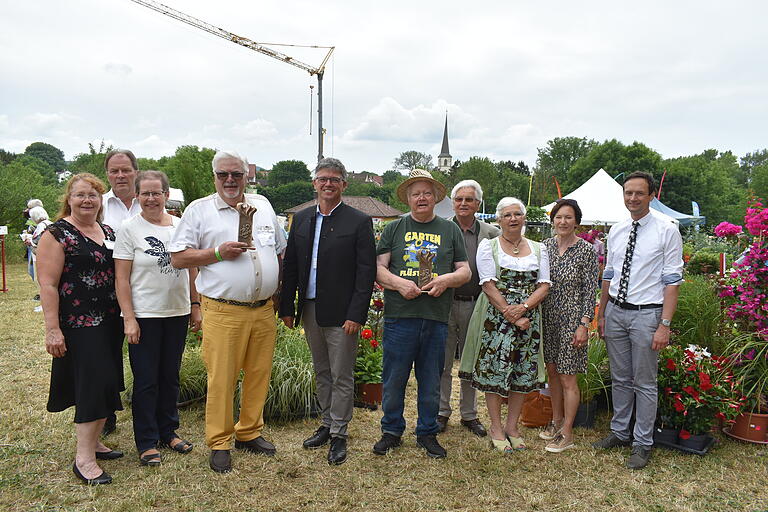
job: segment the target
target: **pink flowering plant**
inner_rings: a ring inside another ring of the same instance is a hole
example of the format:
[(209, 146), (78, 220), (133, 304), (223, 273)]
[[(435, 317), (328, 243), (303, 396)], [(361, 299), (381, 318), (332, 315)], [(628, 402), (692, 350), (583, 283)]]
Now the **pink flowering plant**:
[(743, 232), (743, 227), (735, 225), (728, 222), (722, 222), (714, 228), (714, 232), (716, 236), (721, 237), (737, 236)]
[[(753, 237), (751, 243), (743, 254), (742, 258), (734, 264), (734, 270), (729, 277), (736, 279), (735, 283), (724, 286), (720, 292), (720, 296), (730, 302), (727, 311), (728, 316), (734, 320), (741, 321), (763, 338), (768, 340), (768, 301), (765, 296), (768, 292), (768, 211), (759, 200), (755, 200), (750, 202), (745, 214), (745, 225), (749, 234)], [(734, 228), (726, 227), (724, 231), (733, 232)]]

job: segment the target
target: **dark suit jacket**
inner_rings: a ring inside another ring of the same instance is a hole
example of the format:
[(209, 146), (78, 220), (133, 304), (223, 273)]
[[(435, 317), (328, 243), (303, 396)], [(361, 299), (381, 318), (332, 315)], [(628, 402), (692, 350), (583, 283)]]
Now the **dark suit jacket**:
[[(376, 262), (375, 245), (371, 217), (345, 204), (341, 203), (331, 214), (323, 219), (318, 250), (315, 305), (317, 322), (320, 327), (341, 326), (347, 319), (365, 325), (376, 272)], [(293, 220), (283, 263), (283, 278), (279, 311), (279, 317), (290, 316), (296, 317), (295, 326), (299, 322), (305, 301), (309, 278), (316, 219), (316, 205), (297, 212)], [(293, 307), (298, 290), (298, 308)]]

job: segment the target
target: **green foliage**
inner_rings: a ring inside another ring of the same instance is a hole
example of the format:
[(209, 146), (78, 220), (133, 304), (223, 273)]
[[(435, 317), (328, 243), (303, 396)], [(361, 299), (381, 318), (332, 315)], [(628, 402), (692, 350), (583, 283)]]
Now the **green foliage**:
[(41, 165), (51, 169), (48, 165), (36, 158), (24, 155), (17, 158), (7, 165), (0, 165), (0, 183), (2, 183), (2, 194), (0, 194), (0, 225), (8, 225), (9, 234), (19, 233), (24, 229), (25, 221), (22, 214), (28, 200), (32, 198), (37, 198), (41, 200), (52, 219), (58, 210), (58, 198), (61, 192), (58, 185), (46, 184), (43, 177), (38, 170)]
[(354, 182), (349, 182), (347, 188), (344, 193), (345, 196), (362, 196), (375, 198), (380, 200), (385, 203), (389, 202), (391, 193), (390, 189), (372, 183)]
[(744, 249), (737, 244), (732, 243), (726, 239), (707, 234), (706, 232), (689, 228), (684, 234), (684, 252), (689, 249), (692, 254), (700, 251), (704, 251), (712, 253), (725, 253), (733, 257), (738, 256)]
[(11, 165), (22, 166), (28, 169), (33, 170), (39, 174), (42, 179), (44, 185), (49, 186), (56, 186), (58, 182), (56, 173), (53, 167), (38, 157), (23, 154), (14, 159)]
[(53, 168), (54, 171), (64, 170), (66, 166), (64, 159), (64, 154), (61, 150), (50, 144), (42, 142), (35, 142), (26, 147), (24, 154), (27, 155), (38, 158), (46, 163)]
[(526, 209), (526, 220), (533, 222), (540, 222), (548, 220), (548, 217), (545, 210), (543, 208), (536, 206), (528, 206)]
[(409, 171), (418, 168), (431, 171), (434, 166), (432, 160), (432, 155), (412, 150), (403, 152), (397, 157), (394, 160), (393, 164), (394, 168)]
[(751, 188), (756, 197), (764, 199), (768, 199), (768, 162), (754, 168), (752, 175)]
[(281, 212), (310, 200), (314, 197), (314, 189), (311, 181), (297, 181), (276, 187), (268, 187), (260, 190), (259, 193), (266, 197), (272, 205), (276, 213), (280, 214)]
[(739, 391), (746, 399), (746, 405), (745, 412), (768, 414), (768, 339), (755, 333), (741, 334), (733, 339), (726, 348), (726, 352), (729, 356), (730, 367), (738, 384)]
[(180, 146), (176, 151), (173, 157), (169, 158), (161, 170), (165, 171), (173, 187), (181, 189), (184, 195), (185, 203), (189, 204), (196, 199), (212, 194), (215, 190), (214, 179), (211, 163), (216, 150), (208, 148), (199, 148), (195, 146)]
[(602, 167), (609, 175), (614, 176), (622, 172), (626, 175), (635, 171), (646, 171), (659, 178), (661, 176), (662, 160), (658, 153), (639, 142), (634, 142), (628, 146), (617, 140), (613, 139), (594, 145), (587, 155), (581, 157), (572, 165), (571, 170), (566, 179), (560, 181), (563, 195), (573, 191), (589, 179), (597, 171)]
[(397, 170), (388, 170), (383, 173), (382, 178), (385, 185), (390, 183), (394, 183), (398, 184), (405, 180), (405, 176)]
[(14, 153), (1, 149), (0, 150), (0, 165), (4, 165), (9, 163), (15, 159), (18, 155)]
[(603, 393), (607, 395), (609, 391), (605, 383), (610, 376), (610, 372), (608, 364), (608, 355), (606, 346), (604, 341), (594, 334), (589, 339), (587, 355), (587, 369), (586, 373), (577, 375), (577, 380), (580, 392), (580, 401), (585, 404), (591, 402), (598, 394)]
[(696, 275), (688, 275), (680, 286), (677, 309), (674, 318), (671, 337), (674, 343), (682, 346), (695, 345), (706, 347), (714, 354), (724, 354), (723, 339), (717, 334), (724, 317), (721, 303), (712, 281), (704, 276)]
[(768, 149), (762, 149), (752, 153), (748, 153), (740, 159), (740, 172), (738, 176), (738, 181), (742, 186), (746, 186), (753, 182), (755, 170), (759, 167), (765, 167), (768, 162)]
[(285, 160), (275, 163), (268, 175), (268, 183), (270, 187), (276, 187), (288, 184), (294, 182), (311, 182), (310, 172), (305, 163), (298, 160)]
[(558, 198), (557, 191), (553, 178), (557, 178), (561, 182), (567, 178), (573, 165), (578, 159), (587, 155), (596, 144), (594, 140), (581, 137), (557, 137), (548, 141), (546, 147), (537, 149), (538, 154), (534, 173), (531, 196), (531, 204), (540, 205), (548, 204)]
[(88, 143), (88, 152), (77, 154), (72, 162), (70, 163), (69, 170), (74, 174), (85, 172), (91, 173), (98, 177), (106, 184), (108, 183), (104, 166), (104, 159), (107, 153), (113, 149), (112, 145), (106, 146), (103, 140), (102, 140), (97, 150), (92, 143)]
[(709, 274), (716, 272), (719, 268), (719, 257), (716, 253), (705, 251), (697, 251), (691, 258), (686, 266), (687, 273), (696, 275)]
[(276, 420), (289, 420), (305, 417), (310, 415), (315, 406), (315, 382), (310, 351), (302, 331), (298, 329), (288, 329), (279, 321), (278, 326), (278, 333), (268, 394), (264, 409), (265, 418)]

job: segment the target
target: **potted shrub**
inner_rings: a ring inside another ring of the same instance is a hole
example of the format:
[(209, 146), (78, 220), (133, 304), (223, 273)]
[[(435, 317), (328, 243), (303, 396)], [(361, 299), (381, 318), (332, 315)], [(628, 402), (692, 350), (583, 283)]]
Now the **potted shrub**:
[(727, 364), (722, 358), (712, 356), (706, 349), (693, 345), (684, 348), (678, 345), (672, 345), (661, 351), (658, 378), (659, 393), (658, 400), (658, 425), (655, 440), (664, 444), (681, 447), (696, 451), (703, 451), (711, 440), (710, 432), (717, 419), (729, 420), (737, 416), (740, 406), (740, 396), (736, 388), (735, 382)]
[(373, 405), (381, 403), (382, 399), (382, 384), (383, 350), (377, 339), (373, 338), (373, 331), (369, 328), (365, 328), (361, 330), (358, 342), (358, 350), (354, 372), (358, 398), (361, 401), (366, 404)]
[(727, 346), (731, 355), (729, 359), (732, 370), (737, 383), (737, 388), (743, 396), (743, 405), (741, 413), (726, 433), (738, 439), (758, 443), (768, 443), (768, 340), (757, 334), (746, 334), (736, 338)]
[(598, 337), (593, 335), (590, 339), (587, 354), (587, 370), (585, 374), (578, 374), (577, 380), (580, 392), (580, 404), (574, 422), (574, 426), (593, 428), (597, 409), (597, 397), (601, 394), (608, 395), (608, 389), (605, 383), (606, 378), (609, 374), (607, 349), (604, 341)]

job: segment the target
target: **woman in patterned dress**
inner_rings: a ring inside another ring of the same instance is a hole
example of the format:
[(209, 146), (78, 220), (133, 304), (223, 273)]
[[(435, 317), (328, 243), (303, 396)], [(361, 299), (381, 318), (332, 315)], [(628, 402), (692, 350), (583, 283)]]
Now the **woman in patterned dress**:
[[(546, 297), (549, 286), (549, 266), (545, 248), (536, 242), (523, 238), (522, 231), (525, 221), (526, 208), (520, 200), (508, 197), (501, 200), (497, 207), (497, 216), (501, 230), (500, 237), (480, 242), (477, 253), (477, 266), (480, 283), (489, 303), (487, 309), (473, 313), (484, 315), (478, 350), (464, 352), (472, 361), (462, 361), (462, 368), (472, 367), (471, 374), (463, 373), (461, 377), (469, 380), (476, 389), (484, 391), (491, 424), (489, 431), (494, 449), (506, 452), (526, 447), (518, 427), (518, 421), (525, 394), (539, 387), (539, 358), (541, 339), (541, 320), (538, 306)], [(502, 425), (501, 410), (504, 401), (509, 405), (506, 422)]]
[(123, 334), (115, 292), (112, 253), (115, 238), (113, 230), (99, 221), (102, 214), (102, 195), (105, 191), (105, 185), (92, 174), (82, 173), (72, 177), (66, 185), (62, 208), (57, 220), (43, 233), (38, 245), (38, 265), (46, 332), (45, 336), (46, 350), (53, 358), (47, 411), (58, 412), (75, 405), (76, 455), (72, 470), (78, 478), (90, 485), (111, 483), (112, 477), (98, 466), (97, 459), (110, 460), (124, 456), (121, 452), (109, 449), (98, 440), (106, 418), (111, 412), (122, 409), (119, 393), (124, 389), (121, 345)]
[(544, 338), (544, 352), (553, 409), (553, 420), (538, 436), (551, 442), (544, 448), (549, 452), (558, 453), (574, 447), (572, 427), (580, 401), (577, 374), (587, 372), (588, 326), (594, 314), (595, 298), (598, 281), (598, 257), (591, 244), (576, 236), (575, 229), (581, 223), (582, 213), (577, 202), (571, 199), (560, 199), (549, 214), (557, 236), (542, 242), (548, 251), (552, 284), (549, 294), (543, 304)]
[(133, 378), (132, 404), (134, 437), (141, 466), (158, 466), (162, 459), (157, 447), (162, 445), (182, 454), (190, 453), (194, 445), (175, 434), (179, 424), (177, 402), (179, 395), (179, 374), (188, 325), (196, 332), (202, 320), (199, 298), (194, 283), (197, 273), (197, 269), (176, 269), (172, 267), (167, 247), (179, 221), (165, 211), (165, 205), (169, 195), (169, 181), (164, 172), (147, 170), (139, 173), (135, 182), (136, 192), (141, 209), (141, 213), (124, 222), (117, 236), (114, 253), (116, 276), (116, 291), (123, 316)]

